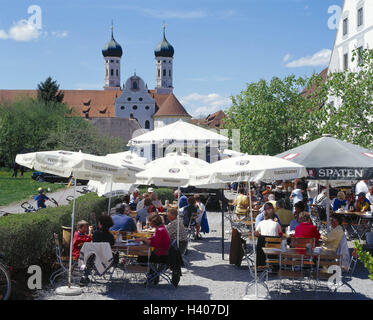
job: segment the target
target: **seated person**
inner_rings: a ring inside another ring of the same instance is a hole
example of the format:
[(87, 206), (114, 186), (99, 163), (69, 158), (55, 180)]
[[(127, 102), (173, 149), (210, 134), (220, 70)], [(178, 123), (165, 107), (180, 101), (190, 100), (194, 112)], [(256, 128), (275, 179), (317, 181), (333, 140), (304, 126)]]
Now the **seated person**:
[(370, 211), (370, 207), (371, 205), (370, 201), (366, 198), (366, 194), (363, 192), (362, 192), (358, 194), (358, 197), (355, 203), (355, 208), (356, 212), (366, 212)]
[[(171, 242), (178, 239), (177, 238), (178, 222), (177, 216), (178, 218), (178, 211), (175, 209), (168, 209), (167, 211), (167, 215), (168, 219), (170, 222), (166, 227), (167, 230), (169, 234)], [(184, 253), (186, 250), (188, 241), (186, 229), (185, 228), (182, 220), (180, 218), (179, 223), (179, 248), (181, 253)]]
[[(98, 219), (98, 230), (95, 231), (92, 236), (92, 242), (99, 242), (97, 243), (108, 242), (112, 247), (115, 243), (114, 236), (109, 232), (109, 228), (113, 225), (113, 221), (111, 217), (105, 215), (101, 215)], [(80, 280), (80, 286), (85, 286), (91, 281), (88, 277), (92, 270), (94, 265), (95, 260), (95, 256), (93, 255), (88, 258), (87, 264), (82, 277)]]
[(282, 235), (282, 231), (281, 227), (279, 223), (275, 221), (275, 217), (273, 212), (266, 210), (264, 213), (264, 220), (262, 221), (257, 225), (256, 224), (255, 235), (258, 236), (270, 236), (277, 237)]
[(83, 220), (82, 220), (77, 223), (77, 230), (74, 234), (72, 251), (72, 255), (74, 260), (78, 260), (80, 255), (80, 250), (84, 243), (87, 242), (91, 242), (92, 240), (92, 235), (93, 227), (89, 225), (87, 221)]
[(145, 199), (149, 197), (149, 194), (148, 193), (144, 193), (142, 196), (142, 199), (138, 201), (136, 208), (136, 212), (137, 211), (141, 210), (144, 206), (144, 203)]
[(247, 214), (247, 212), (249, 205), (249, 199), (245, 193), (244, 188), (240, 188), (238, 191), (239, 194), (238, 195), (235, 201), (236, 210), (236, 214), (238, 215), (242, 215)]
[[(161, 216), (157, 214), (152, 214), (149, 218), (149, 222), (151, 227), (155, 228), (155, 233), (150, 239), (144, 238), (140, 238), (133, 241), (142, 242), (146, 245), (154, 248), (150, 256), (149, 262), (155, 263), (166, 264), (168, 256), (168, 252), (171, 242), (169, 234), (167, 230), (164, 225), (163, 220)], [(180, 280), (180, 275), (173, 272), (171, 283), (176, 287)], [(140, 263), (144, 263), (148, 261), (148, 257), (139, 257), (138, 260)], [(159, 280), (159, 277), (154, 278), (152, 281), (153, 284), (158, 284)], [(154, 270), (150, 268), (150, 273), (148, 278), (152, 278), (153, 273), (154, 275)]]
[(158, 212), (162, 212), (163, 210), (163, 206), (161, 202), (158, 198), (158, 194), (155, 192), (153, 192), (150, 196), (150, 198), (154, 207), (156, 208)]
[(122, 204), (116, 208), (116, 214), (112, 215), (111, 217), (113, 221), (113, 225), (110, 229), (110, 231), (118, 231), (135, 232), (137, 231), (137, 227), (133, 219), (129, 216), (125, 214), (124, 215), (125, 206)]
[(343, 191), (341, 191), (337, 193), (337, 198), (334, 199), (332, 209), (335, 213), (338, 209), (342, 208), (346, 208), (345, 207), (347, 203), (346, 200), (346, 196), (344, 192)]
[(342, 224), (342, 220), (341, 216), (337, 215), (332, 215), (330, 218), (331, 228), (332, 228), (330, 232), (326, 235), (322, 235), (321, 238), (322, 242), (322, 250), (328, 251), (332, 251), (335, 253), (339, 247), (341, 241), (344, 235), (344, 231), (341, 225)]
[(294, 217), (293, 213), (289, 210), (285, 209), (285, 205), (284, 200), (279, 200), (281, 201), (277, 201), (276, 208), (277, 206), (276, 214), (281, 222), (281, 225), (284, 226), (288, 226), (294, 218)]
[(136, 190), (131, 194), (129, 204), (131, 208), (132, 209), (136, 208), (137, 205), (140, 200), (139, 191), (138, 189), (134, 189)]
[(290, 231), (295, 231), (296, 227), (300, 224), (299, 219), (299, 214), (305, 210), (305, 206), (303, 201), (298, 201), (294, 206), (294, 218), (290, 223)]
[(146, 198), (144, 202), (144, 208), (143, 208), (138, 211), (137, 210), (136, 221), (141, 223), (143, 227), (147, 224), (147, 219), (149, 215), (149, 209), (151, 205), (152, 207), (152, 202), (150, 198)]
[(195, 196), (190, 196), (187, 201), (188, 201), (188, 204), (185, 208), (184, 206), (183, 215), (183, 222), (185, 227), (189, 228), (190, 225), (194, 225), (196, 224), (197, 212), (196, 201), (194, 197)]
[(275, 221), (279, 223), (279, 224), (281, 223), (279, 218), (275, 213), (273, 204), (270, 202), (266, 202), (263, 207), (263, 212), (257, 215), (255, 222), (256, 227), (260, 222), (264, 220), (264, 214), (267, 210), (272, 216), (273, 213), (275, 217)]
[(314, 238), (315, 240), (315, 244), (317, 243), (320, 238), (320, 234), (316, 227), (312, 224), (310, 216), (308, 212), (301, 212), (299, 215), (299, 220), (300, 224), (295, 228), (295, 232), (294, 237), (297, 238)]

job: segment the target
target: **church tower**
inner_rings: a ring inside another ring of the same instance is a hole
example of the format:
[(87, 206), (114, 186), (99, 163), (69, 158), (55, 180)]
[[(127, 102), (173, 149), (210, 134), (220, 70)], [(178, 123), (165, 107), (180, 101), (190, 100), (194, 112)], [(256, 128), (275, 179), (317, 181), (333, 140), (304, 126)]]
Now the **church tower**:
[(173, 63), (174, 49), (172, 45), (166, 40), (165, 31), (165, 25), (163, 31), (163, 38), (161, 42), (157, 46), (155, 49), (156, 71), (156, 93), (163, 94), (169, 94), (173, 92)]
[(111, 38), (109, 42), (103, 47), (102, 52), (105, 62), (105, 81), (104, 90), (121, 90), (121, 58), (123, 54), (122, 48), (115, 40), (113, 34), (113, 26), (112, 24), (111, 33)]

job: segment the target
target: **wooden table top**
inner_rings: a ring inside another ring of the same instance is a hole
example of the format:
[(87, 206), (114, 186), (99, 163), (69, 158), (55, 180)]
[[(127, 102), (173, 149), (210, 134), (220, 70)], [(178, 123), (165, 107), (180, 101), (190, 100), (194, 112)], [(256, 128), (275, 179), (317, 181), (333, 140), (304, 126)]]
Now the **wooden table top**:
[(286, 251), (281, 251), (281, 249), (273, 248), (267, 248), (263, 247), (263, 252), (268, 255), (285, 255), (304, 256), (308, 256), (333, 258), (338, 256), (335, 253), (326, 251), (319, 250), (315, 251), (315, 250), (310, 254), (306, 253), (306, 249), (296, 248), (287, 248)]
[(372, 217), (372, 212), (349, 212), (345, 211), (347, 212), (335, 212), (332, 214), (343, 215), (354, 215), (362, 217), (368, 217), (366, 218)]

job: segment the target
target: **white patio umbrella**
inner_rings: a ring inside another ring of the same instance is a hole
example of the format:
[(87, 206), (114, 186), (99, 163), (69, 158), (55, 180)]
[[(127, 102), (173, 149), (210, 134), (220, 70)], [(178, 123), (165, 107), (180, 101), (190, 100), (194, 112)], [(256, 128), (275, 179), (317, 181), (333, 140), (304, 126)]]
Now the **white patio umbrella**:
[[(248, 182), (249, 191), (248, 194), (251, 195), (251, 189), (250, 182), (270, 180), (290, 180), (307, 176), (307, 171), (304, 166), (282, 159), (269, 156), (243, 155), (243, 156), (231, 158), (219, 161), (195, 173), (190, 184), (199, 187), (203, 187), (207, 185), (220, 185), (222, 189), (226, 183), (241, 182)], [(251, 197), (249, 197), (251, 226), (252, 242), (254, 253), (256, 255), (252, 208)], [(256, 264), (256, 259), (254, 264), (255, 272), (255, 281), (256, 295), (258, 295), (258, 284)], [(222, 228), (222, 247), (224, 251), (224, 225), (223, 223)], [(223, 209), (222, 211), (222, 221), (224, 222)]]
[(120, 182), (129, 182), (132, 178), (127, 168), (114, 165), (106, 161), (101, 157), (77, 152), (59, 151), (48, 151), (16, 155), (16, 162), (21, 165), (29, 168), (64, 177), (68, 177), (72, 176), (74, 179), (74, 198), (73, 203), (70, 246), (69, 265), (68, 286), (60, 288), (59, 292), (62, 294), (80, 294), (81, 290), (71, 287), (71, 274), (72, 252), (72, 246), (74, 231), (75, 203), (76, 179), (103, 181), (110, 179)]
[(128, 162), (134, 165), (144, 165), (147, 163), (147, 159), (143, 157), (141, 157), (135, 153), (130, 151), (125, 151), (127, 152), (123, 152), (111, 154), (108, 154), (104, 157), (119, 159), (117, 160)]
[[(133, 182), (136, 180), (136, 173), (140, 172), (144, 170), (147, 159), (139, 156), (129, 151), (120, 153), (110, 154), (102, 157), (107, 161), (112, 164), (127, 168), (130, 175), (130, 181)], [(135, 186), (121, 183), (116, 183), (111, 180), (105, 183), (98, 183), (92, 182), (95, 186), (99, 195), (105, 193), (109, 199), (108, 208), (108, 213), (110, 212), (111, 200), (112, 197), (121, 195), (126, 194), (134, 189)]]
[[(210, 166), (210, 164), (200, 159), (186, 156), (170, 154), (163, 158), (158, 159), (147, 164), (145, 170), (137, 174), (136, 184), (141, 185), (154, 185), (162, 187), (177, 187), (179, 193), (181, 187), (189, 185), (191, 177), (194, 171)], [(179, 214), (178, 219), (177, 242), (179, 246)], [(178, 197), (178, 202), (177, 206), (179, 209), (179, 203), (180, 197)]]
[(215, 132), (187, 122), (180, 120), (173, 123), (156, 129), (141, 135), (130, 140), (128, 144), (130, 146), (134, 146), (154, 144), (162, 144), (166, 145), (171, 143), (174, 145), (183, 147), (186, 140), (189, 145), (194, 145), (196, 141), (200, 145), (211, 143), (219, 143), (227, 145), (229, 140), (228, 138)]
[(129, 184), (121, 183), (111, 183), (111, 181), (105, 182), (90, 180), (88, 183), (88, 187), (91, 192), (95, 192), (100, 197), (105, 197), (110, 199), (110, 198), (118, 196), (125, 195), (134, 191), (136, 187), (134, 184), (128, 183)]

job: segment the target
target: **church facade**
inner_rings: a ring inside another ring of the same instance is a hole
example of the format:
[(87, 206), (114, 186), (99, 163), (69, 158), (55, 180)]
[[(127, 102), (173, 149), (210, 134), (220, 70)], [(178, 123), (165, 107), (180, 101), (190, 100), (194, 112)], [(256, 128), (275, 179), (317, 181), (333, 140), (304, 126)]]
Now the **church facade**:
[[(173, 93), (173, 73), (174, 47), (167, 41), (164, 27), (163, 38), (154, 50), (155, 62), (155, 81), (156, 85), (154, 89), (149, 89), (145, 81), (135, 73), (122, 84), (121, 79), (123, 50), (120, 44), (115, 40), (112, 27), (111, 38), (102, 49), (102, 53), (104, 60), (104, 81), (103, 90), (64, 90), (64, 101), (69, 107), (72, 114), (91, 120), (93, 124), (99, 128), (105, 128), (104, 133), (112, 136), (121, 137), (127, 142), (132, 138), (132, 133), (139, 129), (153, 129), (181, 120), (189, 122), (192, 118)], [(37, 90), (0, 90), (0, 101), (9, 101), (26, 96), (37, 97)], [(121, 132), (122, 127), (130, 127), (131, 131)]]
[(130, 77), (126, 81), (121, 88), (121, 61), (123, 54), (122, 46), (114, 39), (113, 30), (110, 41), (103, 47), (102, 52), (104, 57), (105, 71), (105, 81), (104, 90), (109, 91), (119, 91), (119, 95), (115, 99), (114, 113), (116, 118), (121, 118), (136, 119), (142, 128), (152, 130), (158, 127), (172, 123), (181, 119), (188, 121), (192, 118), (173, 94), (173, 61), (175, 52), (173, 46), (167, 41), (164, 28), (162, 41), (157, 45), (154, 51), (155, 59), (155, 80), (156, 86), (154, 90), (149, 90), (147, 85), (144, 80), (135, 73)]

